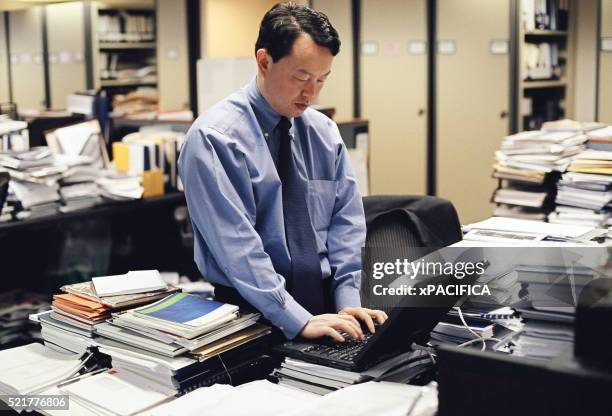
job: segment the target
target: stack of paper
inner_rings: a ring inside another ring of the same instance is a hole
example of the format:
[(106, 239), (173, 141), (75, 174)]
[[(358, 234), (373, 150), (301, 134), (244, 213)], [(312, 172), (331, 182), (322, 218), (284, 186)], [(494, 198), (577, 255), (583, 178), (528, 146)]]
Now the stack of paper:
[(71, 401), (75, 401), (96, 414), (108, 414), (126, 416), (132, 415), (152, 407), (174, 396), (175, 391), (165, 388), (152, 380), (137, 385), (125, 380), (122, 373), (115, 370), (110, 371), (83, 378), (76, 382), (60, 387), (61, 392), (69, 395)]
[(578, 173), (574, 172), (569, 172), (564, 174), (558, 185), (558, 191), (556, 200), (557, 206), (555, 212), (549, 215), (549, 222), (582, 225), (607, 228), (611, 225), (610, 218), (612, 214), (612, 175)]
[(110, 308), (100, 303), (89, 300), (73, 294), (58, 294), (53, 297), (52, 307), (59, 317), (64, 318), (70, 321), (75, 320), (89, 325), (93, 325), (110, 317)]
[(102, 201), (99, 195), (99, 189), (96, 183), (92, 181), (87, 182), (65, 186), (60, 189), (60, 194), (63, 204), (64, 205), (59, 208), (61, 212), (70, 212), (91, 207), (98, 204)]
[[(262, 416), (277, 415), (275, 414), (291, 415), (313, 402), (318, 396), (272, 383), (266, 380), (257, 380), (235, 387), (223, 384), (216, 384), (212, 386), (198, 389), (168, 403), (162, 404), (144, 413), (143, 416), (204, 415)], [(261, 399), (266, 397), (273, 398), (273, 400)], [(320, 414), (320, 412), (309, 413), (310, 415)]]
[(59, 353), (40, 344), (33, 343), (21, 347), (0, 351), (0, 393), (8, 395), (36, 394), (42, 390), (56, 384), (77, 372), (82, 366), (80, 355)]
[(103, 197), (113, 200), (126, 200), (139, 199), (143, 196), (144, 189), (141, 185), (141, 180), (139, 176), (119, 173), (112, 171), (107, 171), (102, 173), (100, 177), (96, 181), (100, 188), (100, 192)]
[(492, 202), (499, 204), (494, 215), (533, 220), (545, 220), (547, 213), (551, 211), (556, 189), (556, 182), (573, 157), (585, 149), (586, 136), (580, 132), (570, 131), (542, 131), (523, 132), (505, 137), (500, 148), (495, 154), (496, 162), (494, 166), (493, 177), (499, 179), (500, 187), (493, 193)]
[(15, 152), (8, 154), (0, 154), (0, 165), (5, 165), (11, 177), (11, 184), (10, 189), (12, 197), (18, 204), (18, 219), (54, 214), (58, 211), (67, 212), (91, 206), (100, 202), (97, 185), (93, 182), (99, 174), (99, 168), (93, 167), (93, 160), (90, 156), (59, 154), (53, 154), (49, 147), (38, 147), (27, 151)]
[(462, 325), (458, 324), (453, 324), (446, 322), (441, 322), (432, 330), (432, 338), (446, 341), (447, 339), (455, 339), (468, 340), (474, 338), (474, 335), (469, 330), (473, 331), (483, 338), (489, 338), (493, 337), (493, 325), (485, 323), (475, 323), (469, 324), (469, 329)]
[(86, 299), (103, 304), (115, 310), (123, 309), (132, 306), (137, 306), (150, 303), (165, 297), (170, 294), (178, 291), (180, 289), (173, 287), (169, 287), (165, 290), (159, 290), (143, 293), (107, 296), (102, 297), (97, 295), (91, 281), (83, 282), (63, 286), (59, 289), (64, 292), (74, 294)]
[(608, 152), (612, 151), (612, 126), (607, 126), (600, 129), (594, 130), (587, 133), (587, 136), (589, 140), (587, 144), (587, 148), (595, 150), (608, 151)]
[(612, 152), (608, 151), (594, 150), (588, 149), (577, 156), (568, 167), (568, 171), (574, 172), (612, 175)]
[(91, 338), (95, 325), (100, 323), (109, 317), (111, 308), (98, 302), (92, 301), (73, 294), (59, 294), (54, 296), (52, 306), (52, 310), (50, 314), (39, 317), (42, 327), (42, 335), (44, 340), (73, 352), (82, 352), (88, 348), (91, 344)]
[(111, 355), (113, 368), (123, 372), (126, 378), (137, 384), (141, 378), (154, 380), (167, 388), (176, 390), (177, 394), (183, 394), (199, 387), (206, 386), (216, 383), (238, 383), (248, 381), (248, 377), (261, 378), (268, 374), (277, 365), (277, 361), (268, 356), (269, 349), (267, 341), (263, 338), (243, 344), (205, 359), (199, 356), (184, 354), (174, 357), (170, 357), (101, 337), (96, 342), (101, 353)]
[(498, 234), (506, 242), (513, 241), (517, 243), (527, 243), (531, 244), (535, 241), (548, 240), (566, 242), (586, 242), (590, 241), (594, 238), (603, 236), (608, 232), (604, 229), (599, 229), (591, 227), (573, 225), (540, 223), (531, 221), (509, 218), (493, 217), (486, 220), (464, 226), (463, 229), (466, 233), (463, 239), (468, 240), (484, 241), (481, 237), (493, 237)]
[(496, 152), (496, 160), (502, 166), (539, 172), (564, 171), (571, 161), (572, 157), (585, 149), (586, 135), (573, 132), (562, 132), (530, 131), (516, 134), (505, 137), (500, 150)]
[(430, 354), (422, 349), (402, 353), (377, 364), (360, 373), (338, 369), (323, 365), (307, 362), (297, 359), (286, 357), (279, 367), (270, 375), (282, 385), (320, 395), (324, 395), (362, 383), (372, 380), (381, 381), (390, 381), (398, 383), (410, 383), (419, 375), (431, 368), (433, 364)]
[(31, 182), (12, 180), (9, 185), (9, 193), (14, 194), (16, 198), (21, 204), (22, 209), (27, 212), (27, 217), (36, 217), (56, 214), (59, 207), (58, 201), (60, 200), (60, 196), (58, 192), (59, 186), (55, 183), (50, 185)]
[(331, 367), (309, 363), (303, 361), (290, 358), (285, 358), (280, 368), (276, 369), (271, 375), (278, 380), (280, 385), (290, 387), (320, 395), (324, 395), (348, 386), (368, 380), (372, 379), (372, 377), (360, 373), (337, 369)]

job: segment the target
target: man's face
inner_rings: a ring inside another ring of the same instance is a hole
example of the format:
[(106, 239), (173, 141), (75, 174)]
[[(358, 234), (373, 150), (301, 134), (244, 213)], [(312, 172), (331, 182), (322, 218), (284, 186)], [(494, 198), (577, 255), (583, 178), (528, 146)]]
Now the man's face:
[(309, 35), (302, 33), (295, 41), (291, 53), (274, 63), (269, 55), (263, 50), (258, 51), (259, 76), (261, 81), (259, 85), (264, 96), (274, 110), (286, 117), (298, 117), (316, 100), (331, 69), (332, 62), (334, 57), (329, 50), (316, 44)]

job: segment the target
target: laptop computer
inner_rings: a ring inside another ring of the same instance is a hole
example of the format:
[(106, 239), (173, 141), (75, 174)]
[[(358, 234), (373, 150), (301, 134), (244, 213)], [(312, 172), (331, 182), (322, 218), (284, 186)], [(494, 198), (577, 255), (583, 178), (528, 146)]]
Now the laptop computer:
[[(434, 293), (428, 295), (410, 296), (405, 296), (391, 312), (387, 321), (372, 334), (364, 329), (365, 340), (355, 340), (347, 337), (344, 343), (326, 342), (319, 340), (297, 339), (283, 343), (275, 347), (276, 351), (286, 356), (313, 363), (351, 371), (363, 371), (382, 361), (410, 350), (413, 342), (424, 344), (429, 338), (429, 334), (441, 319), (463, 296), (457, 295)], [(465, 285), (472, 285), (478, 276), (474, 274), (457, 281), (453, 275), (442, 275), (419, 280), (414, 286), (418, 288), (430, 285), (439, 285), (445, 287), (452, 284), (459, 283)]]

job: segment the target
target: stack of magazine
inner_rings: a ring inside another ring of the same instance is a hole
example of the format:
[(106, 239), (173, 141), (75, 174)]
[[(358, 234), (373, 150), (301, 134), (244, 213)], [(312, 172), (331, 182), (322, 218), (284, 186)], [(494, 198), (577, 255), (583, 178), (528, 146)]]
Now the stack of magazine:
[[(65, 293), (55, 295), (52, 306), (52, 310), (37, 316), (42, 328), (41, 333), (45, 342), (72, 352), (82, 352), (92, 345), (92, 340), (96, 335), (96, 328), (110, 318), (112, 312), (123, 310), (127, 308), (150, 303), (178, 291), (177, 287), (169, 287), (146, 291), (136, 289), (137, 293), (125, 294), (110, 296), (101, 296), (95, 291), (94, 284), (90, 281), (62, 286), (61, 291)], [(124, 279), (129, 279), (128, 274)]]
[(96, 328), (97, 334), (152, 352), (170, 357), (174, 357), (187, 351), (204, 356), (217, 353), (219, 349), (238, 343), (246, 342), (268, 331), (267, 327), (255, 325), (261, 315), (253, 313), (240, 314), (237, 306), (227, 304), (185, 293), (175, 293), (153, 304), (113, 314), (113, 318)]

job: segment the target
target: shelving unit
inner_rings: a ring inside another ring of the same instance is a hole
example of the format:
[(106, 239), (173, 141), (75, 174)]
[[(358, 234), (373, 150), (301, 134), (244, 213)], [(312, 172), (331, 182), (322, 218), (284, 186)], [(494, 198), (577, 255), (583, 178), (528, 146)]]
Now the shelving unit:
[(93, 27), (94, 73), (94, 84), (96, 88), (104, 90), (111, 102), (114, 95), (127, 93), (139, 87), (157, 87), (157, 54), (155, 7), (155, 1), (126, 2), (122, 3), (114, 1), (107, 3), (98, 1), (93, 17), (95, 23)]
[(555, 0), (547, 2), (547, 14), (538, 13), (536, 1), (535, 10), (527, 10), (525, 6), (535, 2), (517, 1), (518, 15), (516, 74), (517, 102), (516, 131), (540, 129), (543, 122), (572, 116), (573, 110), (574, 32), (574, 0)]

